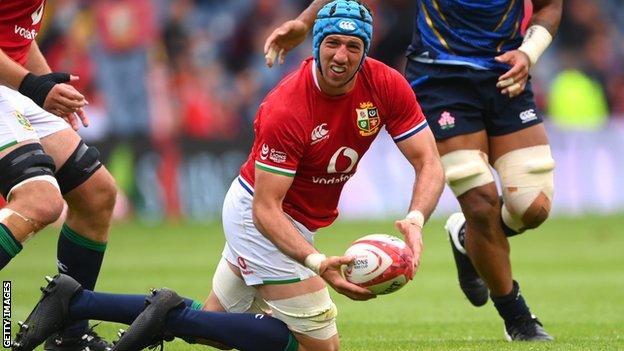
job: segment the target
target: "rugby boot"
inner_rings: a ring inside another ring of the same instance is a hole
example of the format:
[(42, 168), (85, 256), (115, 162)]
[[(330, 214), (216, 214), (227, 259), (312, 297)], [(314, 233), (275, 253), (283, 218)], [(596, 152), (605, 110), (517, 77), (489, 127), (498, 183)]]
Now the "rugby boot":
[(541, 322), (533, 315), (523, 315), (518, 317), (510, 323), (505, 322), (505, 336), (508, 341), (551, 341), (555, 339), (545, 331)]
[(479, 307), (487, 303), (489, 295), (489, 291), (484, 281), (479, 276), (470, 259), (467, 255), (463, 246), (466, 228), (466, 221), (463, 213), (459, 212), (451, 215), (448, 219), (445, 225), (445, 229), (448, 233), (450, 242), (457, 271), (460, 288), (472, 305)]
[(96, 325), (90, 327), (82, 336), (73, 338), (63, 336), (56, 334), (46, 340), (44, 347), (44, 351), (108, 351), (112, 350), (113, 345), (102, 338), (93, 330)]
[(45, 288), (41, 288), (42, 295), (39, 301), (26, 320), (22, 323), (18, 323), (20, 327), (15, 337), (15, 340), (12, 346), (12, 351), (28, 351), (32, 350), (43, 342), (54, 333), (59, 331), (66, 325), (69, 320), (69, 306), (71, 298), (83, 290), (81, 286), (76, 280), (67, 275), (60, 274), (52, 278), (46, 277), (48, 284)]
[(173, 336), (165, 331), (165, 325), (167, 314), (173, 309), (185, 306), (184, 301), (175, 291), (165, 288), (152, 291), (151, 295), (146, 298), (146, 307), (125, 331), (119, 333), (120, 337), (118, 341), (114, 342), (113, 351), (138, 351), (142, 349), (160, 344), (164, 341), (169, 341), (173, 340)]

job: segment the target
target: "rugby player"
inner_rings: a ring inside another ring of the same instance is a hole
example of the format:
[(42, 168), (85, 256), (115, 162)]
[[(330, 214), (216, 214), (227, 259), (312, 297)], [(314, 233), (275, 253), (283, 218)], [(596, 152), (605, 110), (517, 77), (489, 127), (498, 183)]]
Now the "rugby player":
[[(78, 119), (86, 126), (88, 120), (83, 110), (88, 101), (69, 83), (78, 78), (65, 73), (53, 73), (34, 40), (39, 33), (45, 5), (44, 0), (2, 0), (0, 4), (0, 190), (7, 203), (0, 211), (0, 269), (4, 268), (14, 256), (20, 252), (25, 241), (47, 225), (57, 220), (63, 208), (64, 199), (69, 209), (58, 240), (57, 254), (59, 271), (71, 275), (87, 288), (94, 289), (106, 247), (110, 220), (116, 194), (115, 184), (111, 176), (98, 160), (98, 150), (85, 144), (71, 127), (78, 128)], [(104, 350), (108, 345), (89, 329), (86, 320), (74, 323), (59, 335), (50, 338), (45, 346), (46, 350)]]
[(359, 161), (384, 126), (417, 174), (407, 216), (395, 223), (419, 262), (422, 246), (421, 229), (436, 205), (444, 184), (443, 171), (431, 132), (408, 83), (398, 72), (367, 56), (372, 36), (372, 16), (366, 7), (355, 1), (337, 0), (321, 8), (314, 25), (313, 57), (305, 60), (297, 70), (286, 77), (269, 93), (260, 106), (254, 123), (255, 139), (250, 155), (227, 193), (223, 208), (223, 224), (227, 243), (214, 277), (212, 290), (203, 307), (206, 311), (194, 311), (192, 301), (180, 298), (169, 290), (161, 290), (146, 299), (138, 295), (108, 295), (84, 290), (65, 275), (52, 280), (38, 305), (26, 321), (26, 325), (39, 324), (38, 330), (22, 327), (16, 339), (16, 350), (31, 350), (59, 325), (76, 318), (100, 319), (132, 324), (115, 345), (115, 350), (137, 350), (171, 336), (178, 336), (193, 341), (209, 341), (244, 350), (339, 350), (339, 339), (336, 324), (337, 308), (330, 297), (327, 285), (354, 300), (367, 300), (375, 297), (370, 291), (346, 281), (341, 274), (341, 266), (352, 261), (354, 257), (326, 257), (313, 246), (315, 230), (332, 224), (338, 215), (337, 204), (344, 185), (355, 174)]
[[(532, 315), (520, 291), (519, 285), (512, 277), (508, 237), (537, 227), (546, 220), (550, 212), (554, 186), (553, 179), (554, 163), (541, 117), (536, 108), (530, 82), (529, 70), (548, 46), (557, 30), (562, 13), (562, 0), (532, 0), (533, 13), (524, 37), (520, 28), (525, 15), (523, 1), (515, 0), (475, 1), (457, 1), (417, 0), (412, 44), (408, 48), (407, 78), (419, 99), (436, 139), (448, 184), (458, 199), (463, 212), (450, 215), (445, 227), (449, 234), (461, 289), (473, 305), (482, 306), (491, 298), (505, 325), (505, 335), (510, 340), (552, 341), (540, 321)], [(287, 53), (303, 41), (312, 24), (314, 13), (328, 0), (315, 0), (297, 19), (285, 22), (270, 35), (265, 44), (266, 61), (269, 68), (277, 61), (283, 63)], [(498, 173), (502, 186), (502, 199), (498, 193), (490, 166)]]

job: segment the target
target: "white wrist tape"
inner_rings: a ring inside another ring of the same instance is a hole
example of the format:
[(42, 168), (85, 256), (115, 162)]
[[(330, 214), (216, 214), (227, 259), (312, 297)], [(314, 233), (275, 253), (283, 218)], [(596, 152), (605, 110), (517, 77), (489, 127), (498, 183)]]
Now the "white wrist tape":
[(318, 253), (312, 253), (314, 254), (310, 254), (305, 258), (304, 262), (305, 266), (313, 271), (318, 275), (320, 270), (320, 266), (322, 262), (326, 259), (326, 255)]
[(531, 65), (534, 65), (552, 41), (553, 38), (549, 31), (544, 27), (540, 25), (532, 25), (527, 29), (522, 45), (517, 49), (527, 54), (531, 62)]
[(409, 221), (411, 224), (416, 225), (422, 228), (424, 224), (424, 216), (422, 212), (418, 210), (414, 210), (410, 212), (406, 215), (405, 219)]

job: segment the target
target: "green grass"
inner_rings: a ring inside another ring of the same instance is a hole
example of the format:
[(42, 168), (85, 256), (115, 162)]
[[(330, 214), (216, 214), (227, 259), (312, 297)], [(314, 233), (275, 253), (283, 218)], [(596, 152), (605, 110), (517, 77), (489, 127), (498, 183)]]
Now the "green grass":
[[(507, 343), (503, 339), (503, 326), (491, 303), (481, 308), (474, 308), (463, 298), (457, 284), (450, 250), (440, 221), (433, 222), (426, 227), (425, 250), (420, 271), (414, 280), (397, 293), (366, 302), (355, 302), (334, 293), (339, 312), (338, 322), (343, 350), (624, 350), (624, 215), (607, 217), (563, 218), (551, 219), (538, 231), (512, 239), (512, 255), (515, 277), (521, 284), (523, 293), (533, 312), (537, 314), (557, 340), (548, 344)], [(189, 297), (202, 300), (210, 289), (213, 270), (220, 256), (223, 240), (219, 224), (166, 224), (155, 226), (127, 223), (114, 226), (97, 289), (109, 292), (142, 293), (151, 287), (168, 286)], [(23, 252), (0, 274), (2, 280), (12, 280), (13, 323), (26, 317), (39, 296), (38, 287), (44, 283), (41, 277), (55, 272), (56, 230), (47, 230), (28, 242)], [(394, 231), (390, 222), (359, 222), (355, 223), (339, 223), (317, 235), (317, 244), (326, 254), (341, 254), (351, 241), (364, 234)], [(119, 325), (104, 323), (97, 328), (105, 337), (112, 338)], [(176, 341), (167, 345), (167, 350), (189, 350), (202, 348)]]

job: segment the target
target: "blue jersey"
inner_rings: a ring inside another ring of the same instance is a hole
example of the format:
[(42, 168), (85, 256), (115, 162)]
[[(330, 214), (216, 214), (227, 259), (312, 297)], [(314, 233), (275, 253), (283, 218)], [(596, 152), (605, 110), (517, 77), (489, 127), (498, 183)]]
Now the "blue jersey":
[(427, 63), (465, 65), (480, 69), (509, 69), (508, 65), (495, 62), (494, 57), (519, 47), (522, 41), (521, 25), (524, 17), (524, 0), (417, 0), (416, 19), (412, 43), (408, 49), (408, 55), (414, 60)]

